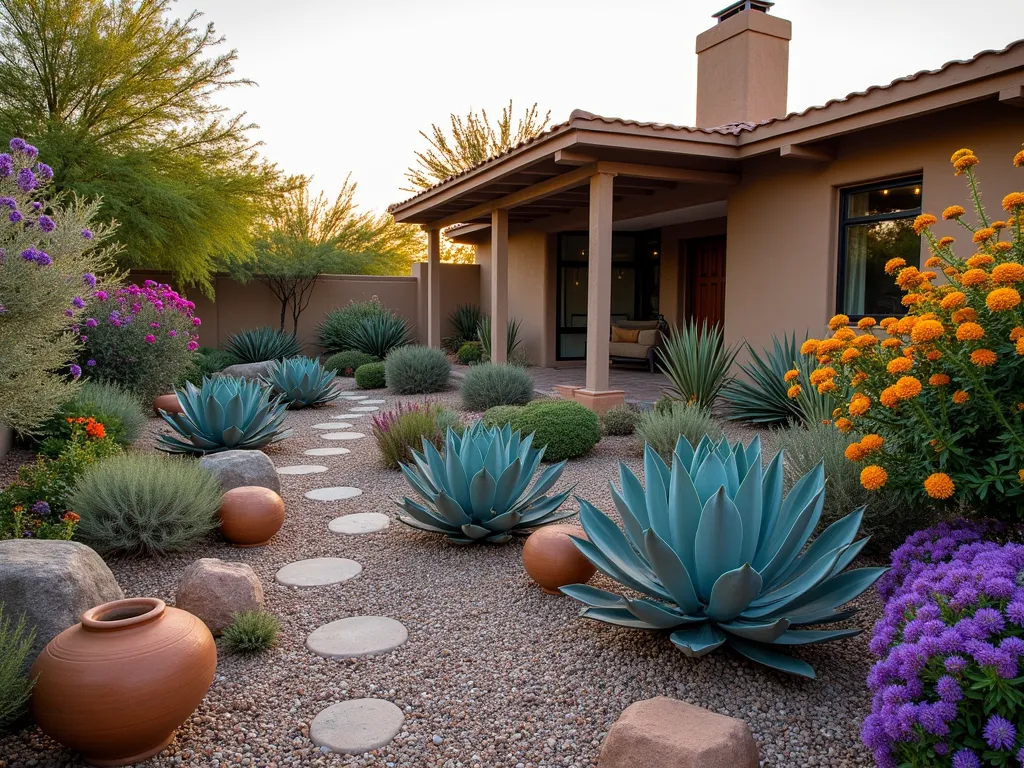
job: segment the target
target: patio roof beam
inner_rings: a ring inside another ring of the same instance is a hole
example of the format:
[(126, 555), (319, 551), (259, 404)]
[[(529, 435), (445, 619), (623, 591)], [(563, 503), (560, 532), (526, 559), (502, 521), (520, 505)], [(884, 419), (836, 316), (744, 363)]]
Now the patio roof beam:
[(647, 179), (699, 184), (737, 185), (740, 181), (740, 175), (735, 173), (693, 170), (689, 169), (618, 162), (602, 161), (597, 164), (597, 172)]

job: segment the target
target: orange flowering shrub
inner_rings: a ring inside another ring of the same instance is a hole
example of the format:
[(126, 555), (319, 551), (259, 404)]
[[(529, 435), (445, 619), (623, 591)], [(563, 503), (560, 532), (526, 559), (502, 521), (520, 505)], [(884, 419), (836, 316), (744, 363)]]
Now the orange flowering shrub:
[[(955, 174), (966, 177), (976, 222), (970, 223), (964, 206), (951, 205), (941, 215), (965, 229), (975, 252), (958, 256), (953, 237), (936, 238), (930, 230), (939, 218), (926, 212), (916, 219), (914, 229), (928, 240), (932, 255), (925, 264), (936, 271), (923, 271), (899, 258), (890, 260), (885, 269), (903, 291), (907, 315), (901, 318), (862, 319), (854, 332), (845, 314), (831, 318), (831, 338), (807, 341), (802, 352), (816, 357), (820, 366), (809, 375), (820, 393), (851, 392), (839, 401), (834, 424), (842, 431), (864, 433), (865, 439), (848, 447), (846, 458), (863, 464), (860, 483), (869, 490), (894, 489), (917, 501), (966, 503), (987, 515), (1024, 517), (1024, 376), (1024, 192), (1012, 192), (1001, 199), (1003, 220), (991, 220), (980, 200), (975, 173), (979, 160), (971, 150), (961, 149), (952, 158)], [(940, 271), (947, 280), (937, 282)]]

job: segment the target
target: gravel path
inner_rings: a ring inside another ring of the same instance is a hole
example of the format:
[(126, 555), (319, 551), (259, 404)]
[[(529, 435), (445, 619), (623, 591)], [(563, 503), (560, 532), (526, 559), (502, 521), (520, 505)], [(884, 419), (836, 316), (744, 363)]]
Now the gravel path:
[[(197, 557), (247, 561), (262, 579), (268, 609), (280, 617), (284, 629), (280, 646), (258, 657), (220, 656), (216, 680), (198, 711), (179, 731), (171, 747), (142, 766), (361, 766), (534, 768), (560, 766), (593, 767), (607, 729), (630, 702), (659, 695), (672, 696), (748, 722), (760, 746), (763, 766), (867, 766), (872, 764), (857, 735), (870, 702), (864, 681), (870, 665), (866, 636), (801, 652), (817, 671), (818, 681), (802, 681), (752, 665), (725, 651), (691, 661), (672, 646), (665, 634), (625, 630), (577, 618), (578, 603), (542, 593), (521, 568), (521, 540), (499, 547), (459, 547), (396, 522), (378, 533), (349, 536), (328, 533), (329, 521), (349, 512), (395, 513), (390, 500), (405, 491), (400, 474), (379, 467), (368, 415), (350, 420), (367, 438), (344, 442), (352, 453), (316, 458), (329, 473), (280, 476), (288, 519), (269, 547), (236, 550), (213, 538), (186, 554), (158, 559), (111, 560), (111, 567), (128, 596), (149, 595), (172, 601), (178, 576)], [(360, 757), (326, 753), (309, 740), (309, 724), (320, 711), (335, 703), (360, 697), (393, 701), (406, 714), (403, 729), (389, 745)], [(389, 616), (409, 628), (408, 643), (381, 656), (336, 660), (315, 656), (305, 648), (306, 638), (315, 628), (344, 617)], [(576, 492), (607, 511), (612, 509), (607, 484), (622, 457), (638, 469), (630, 438), (604, 438), (590, 457), (570, 462), (562, 481), (576, 484)], [(278, 569), (289, 562), (316, 557), (347, 557), (362, 565), (362, 575), (344, 584), (302, 589), (284, 587), (273, 580)], [(308, 463), (302, 451), (333, 445), (311, 426), (352, 408), (353, 402), (339, 401), (326, 408), (289, 413), (287, 423), (296, 435), (267, 451), (278, 466)], [(0, 768), (80, 765), (33, 727), (0, 740)], [(329, 486), (356, 486), (364, 492), (356, 498), (326, 502), (306, 499), (306, 491)], [(861, 599), (865, 609), (854, 621), (869, 630), (880, 609), (873, 592)], [(153, 435), (164, 425), (155, 418), (139, 449), (152, 451)], [(456, 405), (457, 395), (451, 392), (430, 399)], [(383, 409), (397, 401), (388, 393), (371, 393), (388, 401)]]

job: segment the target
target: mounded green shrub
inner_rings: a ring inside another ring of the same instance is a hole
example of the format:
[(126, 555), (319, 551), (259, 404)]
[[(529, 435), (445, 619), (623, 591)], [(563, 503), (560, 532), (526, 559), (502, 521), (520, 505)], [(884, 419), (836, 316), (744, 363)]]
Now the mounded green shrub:
[(348, 377), (353, 377), (358, 368), (369, 363), (380, 362), (379, 358), (369, 354), (355, 350), (347, 350), (329, 356), (324, 363), (324, 369), (335, 371), (339, 376)]
[(525, 405), (533, 398), (533, 379), (522, 367), (507, 365), (482, 364), (473, 367), (465, 373), (460, 390), (464, 406), (469, 410), (482, 412), (498, 405)]
[(244, 654), (265, 651), (277, 645), (280, 628), (280, 622), (274, 615), (262, 610), (240, 612), (234, 615), (233, 621), (223, 632), (223, 642), (227, 650), (231, 652)]
[(513, 417), (510, 422), (512, 429), (521, 431), (524, 437), (530, 433), (534, 433), (534, 448), (545, 448), (544, 461), (560, 461), (579, 457), (589, 453), (601, 439), (600, 421), (596, 413), (575, 401), (563, 400), (538, 400), (522, 407)]
[(521, 410), (522, 406), (510, 405), (498, 405), (487, 410), (480, 419), (484, 426), (491, 427), (501, 427), (511, 423), (516, 414)]
[(35, 637), (35, 629), (26, 626), (25, 617), (21, 615), (15, 623), (11, 616), (5, 614), (4, 607), (0, 602), (0, 732), (4, 731), (20, 719), (26, 709), (34, 683), (25, 672), (26, 661)]
[(664, 459), (669, 462), (680, 435), (684, 435), (692, 445), (697, 445), (705, 434), (717, 443), (724, 435), (724, 431), (708, 409), (695, 404), (689, 404), (678, 401), (642, 414), (636, 425), (635, 434), (641, 451), (646, 442)]
[(140, 436), (148, 420), (147, 410), (139, 399), (125, 389), (115, 384), (95, 381), (86, 381), (73, 402), (88, 403), (95, 407), (100, 413), (114, 416), (120, 421), (121, 433), (113, 437), (122, 444), (134, 443)]
[(386, 382), (389, 389), (398, 394), (404, 395), (434, 393), (444, 390), (447, 386), (451, 370), (451, 364), (443, 351), (423, 346), (407, 346), (391, 350), (385, 361)]
[(484, 354), (482, 344), (477, 341), (470, 341), (462, 344), (457, 350), (456, 357), (459, 363), (463, 365), (473, 365), (480, 362), (483, 358)]
[(355, 380), (358, 387), (362, 389), (383, 389), (386, 385), (386, 379), (385, 364), (382, 362), (366, 363), (355, 370)]
[(354, 349), (351, 340), (351, 335), (364, 320), (390, 314), (389, 310), (375, 300), (361, 302), (352, 302), (327, 314), (318, 329), (318, 338), (321, 345), (330, 353), (336, 353)]
[(127, 454), (110, 458), (90, 468), (79, 480), (71, 496), (70, 505), (81, 517), (77, 531), (78, 537), (100, 552), (147, 555), (184, 550), (216, 528), (221, 495), (219, 484), (214, 476), (193, 460), (155, 455)]
[(640, 418), (640, 414), (630, 406), (623, 404), (611, 408), (601, 416), (602, 429), (604, 434), (610, 436), (625, 436), (632, 435)]

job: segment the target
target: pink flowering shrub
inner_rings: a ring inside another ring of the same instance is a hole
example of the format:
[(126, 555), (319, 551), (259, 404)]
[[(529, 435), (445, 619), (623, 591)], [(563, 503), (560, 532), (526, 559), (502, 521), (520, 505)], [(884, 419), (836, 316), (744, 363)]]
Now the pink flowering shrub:
[(81, 329), (84, 343), (80, 364), (85, 376), (119, 384), (147, 402), (166, 392), (193, 367), (193, 354), (198, 348), (198, 329), (202, 321), (194, 315), (195, 304), (176, 292), (168, 285), (146, 280), (143, 286), (132, 284), (118, 289), (109, 295), (101, 291), (96, 293), (88, 303)]
[(894, 554), (894, 571), (902, 570), (906, 580), (881, 586), (889, 596), (882, 619), (876, 624), (870, 649), (879, 659), (868, 676), (868, 685), (873, 694), (872, 711), (863, 724), (862, 737), (881, 768), (1016, 766), (1024, 764), (1024, 693), (1018, 660), (1024, 653), (1024, 545), (980, 540), (972, 526), (945, 526), (911, 536), (919, 538)]

